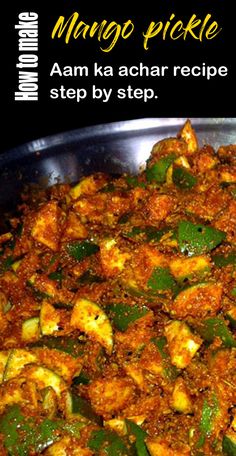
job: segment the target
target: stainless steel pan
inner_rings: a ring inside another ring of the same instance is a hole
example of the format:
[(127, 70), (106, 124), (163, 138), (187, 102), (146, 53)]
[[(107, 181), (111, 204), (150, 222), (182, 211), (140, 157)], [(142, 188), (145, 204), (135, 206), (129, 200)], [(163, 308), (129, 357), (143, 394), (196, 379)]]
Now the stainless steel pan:
[[(10, 150), (0, 155), (0, 207), (1, 213), (14, 209), (19, 201), (21, 192), (25, 184), (32, 183), (50, 186), (58, 181), (66, 181), (75, 182), (83, 175), (96, 171), (102, 171), (115, 174), (126, 172), (137, 173), (141, 165), (143, 165), (148, 157), (153, 144), (164, 137), (175, 136), (186, 119), (180, 118), (150, 118), (104, 124), (75, 130), (39, 139)], [(236, 143), (236, 118), (195, 118), (191, 120), (195, 128), (201, 144), (210, 143), (216, 148), (222, 144)]]

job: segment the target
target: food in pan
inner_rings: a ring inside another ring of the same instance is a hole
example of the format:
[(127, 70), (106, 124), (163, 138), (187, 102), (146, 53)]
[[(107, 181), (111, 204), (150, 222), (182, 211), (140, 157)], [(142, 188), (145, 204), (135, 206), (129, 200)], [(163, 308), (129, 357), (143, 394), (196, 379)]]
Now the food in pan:
[(187, 121), (176, 137), (164, 139), (154, 145), (145, 169), (138, 176), (124, 175), (116, 177), (98, 173), (83, 178), (76, 185), (58, 184), (48, 189), (26, 193), (15, 217), (9, 220), (9, 230), (0, 236), (0, 455), (22, 456), (43, 454), (49, 456), (165, 456), (236, 455), (236, 211), (236, 145), (222, 146), (217, 152), (208, 144), (200, 149), (191, 122)]

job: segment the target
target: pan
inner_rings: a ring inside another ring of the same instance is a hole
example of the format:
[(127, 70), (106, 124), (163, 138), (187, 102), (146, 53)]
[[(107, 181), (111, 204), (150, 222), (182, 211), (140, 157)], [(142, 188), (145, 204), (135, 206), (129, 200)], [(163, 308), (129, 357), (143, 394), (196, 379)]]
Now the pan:
[[(84, 175), (99, 171), (114, 174), (120, 174), (125, 172), (137, 173), (144, 164), (148, 157), (153, 144), (164, 137), (175, 136), (186, 119), (180, 118), (145, 118), (104, 124), (74, 130), (38, 139), (7, 151), (0, 155), (0, 208), (1, 214), (13, 212), (20, 200), (20, 195), (26, 184), (37, 184), (44, 187), (52, 185), (58, 182), (76, 182)], [(223, 144), (236, 143), (236, 118), (192, 118), (192, 123), (197, 133), (201, 145), (206, 143), (211, 144), (215, 148)]]

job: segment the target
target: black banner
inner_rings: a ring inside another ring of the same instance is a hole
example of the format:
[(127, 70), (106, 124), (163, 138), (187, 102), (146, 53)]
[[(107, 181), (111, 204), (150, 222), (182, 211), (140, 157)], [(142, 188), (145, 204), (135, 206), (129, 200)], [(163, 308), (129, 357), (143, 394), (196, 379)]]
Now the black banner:
[(101, 1), (95, 6), (90, 2), (69, 0), (50, 2), (20, 0), (14, 4), (8, 2), (2, 12), (4, 35), (2, 42), (2, 70), (3, 74), (2, 91), (2, 136), (1, 149), (4, 150), (36, 138), (89, 125), (119, 120), (150, 117), (234, 117), (236, 113), (234, 82), (236, 78), (234, 20), (230, 0), (187, 1), (171, 0), (141, 3), (135, 7), (118, 3), (106, 5)]

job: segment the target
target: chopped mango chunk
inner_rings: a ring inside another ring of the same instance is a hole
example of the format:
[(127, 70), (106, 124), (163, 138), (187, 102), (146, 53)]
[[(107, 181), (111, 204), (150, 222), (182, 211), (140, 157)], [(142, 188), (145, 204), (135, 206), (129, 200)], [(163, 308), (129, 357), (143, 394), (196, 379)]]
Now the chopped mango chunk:
[(143, 373), (143, 369), (138, 365), (139, 364), (134, 362), (132, 363), (126, 363), (128, 364), (124, 365), (124, 368), (128, 376), (131, 377), (134, 382), (138, 387), (139, 389), (144, 390), (145, 390), (145, 378)]
[(13, 237), (12, 233), (8, 232), (7, 233), (1, 234), (0, 237), (0, 245), (8, 241)]
[(5, 368), (6, 366), (9, 354), (9, 352), (7, 351), (0, 351), (0, 383), (2, 383), (4, 375)]
[(115, 239), (105, 239), (100, 244), (100, 252), (101, 262), (103, 269), (104, 273), (107, 277), (111, 277), (115, 276), (124, 269), (126, 261), (130, 258), (130, 254), (125, 252), (121, 252), (121, 250), (117, 247), (117, 243)]
[(175, 299), (171, 308), (171, 313), (179, 318), (184, 318), (188, 316), (203, 318), (206, 316), (214, 316), (221, 306), (221, 299), (223, 290), (222, 283), (209, 282), (207, 283), (200, 283), (192, 286), (180, 292)]
[(171, 448), (171, 445), (163, 438), (159, 437), (155, 438), (150, 438), (149, 436), (146, 441), (147, 447), (149, 451), (151, 456), (190, 456), (191, 453), (190, 448), (188, 445), (182, 445), (178, 447), (180, 448)]
[(105, 427), (106, 427), (116, 432), (120, 435), (123, 436), (127, 434), (127, 427), (124, 419), (114, 418), (113, 419), (105, 421), (104, 423)]
[(209, 271), (211, 267), (210, 258), (202, 255), (203, 256), (185, 257), (176, 258), (170, 261), (169, 266), (170, 269), (173, 276), (177, 279), (181, 279), (183, 278), (193, 276), (191, 275), (202, 273), (206, 271)]
[(189, 328), (186, 323), (176, 320), (169, 323), (165, 328), (165, 335), (167, 339), (169, 352), (171, 357), (171, 363), (177, 367), (183, 369), (188, 366), (200, 347), (202, 343), (202, 339), (196, 335), (192, 334)]
[(59, 246), (60, 232), (60, 228), (59, 230), (60, 225), (59, 221), (60, 217), (60, 210), (56, 201), (50, 201), (42, 207), (37, 213), (31, 233), (32, 237), (38, 242), (42, 243), (47, 247), (54, 251), (57, 251)]
[(175, 382), (174, 391), (173, 389), (171, 404), (174, 410), (186, 414), (192, 413), (193, 409), (193, 406), (189, 392), (188, 392), (184, 381), (180, 376)]
[(76, 441), (76, 445), (73, 441), (71, 437), (67, 436), (66, 436), (62, 438), (57, 442), (49, 446), (49, 447), (44, 454), (46, 455), (44, 456), (68, 456), (69, 453), (70, 455), (71, 456), (92, 456), (93, 453), (88, 449), (86, 448), (81, 448)]
[(38, 348), (34, 350), (40, 364), (42, 364), (51, 369), (66, 380), (66, 381), (70, 383), (75, 375), (79, 375), (82, 365), (78, 358), (74, 358), (70, 355), (61, 351), (54, 349), (49, 349), (45, 347), (43, 348)]
[(52, 387), (58, 397), (65, 391), (67, 390), (67, 386), (63, 378), (58, 375), (50, 369), (43, 366), (38, 366), (33, 364), (26, 367), (22, 374), (27, 378), (35, 382), (39, 390), (49, 387)]
[(41, 331), (43, 335), (50, 335), (52, 334), (56, 331), (58, 331), (60, 319), (60, 317), (59, 313), (48, 301), (44, 300), (41, 307), (40, 316), (40, 325)]
[(71, 211), (68, 215), (66, 222), (66, 224), (62, 239), (63, 241), (65, 240), (69, 240), (86, 239), (88, 234), (88, 232), (85, 226), (81, 221), (79, 217), (75, 213)]
[[(184, 156), (180, 156), (174, 161), (174, 165), (175, 164), (187, 169), (190, 169), (190, 166), (188, 161), (186, 157)], [(172, 184), (173, 182), (172, 176), (173, 174), (173, 163), (168, 169), (166, 175), (166, 180), (167, 184)]]
[(111, 354), (113, 346), (113, 334), (111, 325), (109, 320), (107, 316), (103, 310), (95, 303), (86, 299), (78, 299), (75, 304), (72, 312), (71, 319), (71, 326), (80, 330), (88, 334), (92, 338), (99, 342), (103, 346), (104, 346), (107, 352)]
[(153, 193), (151, 197), (147, 200), (146, 208), (149, 218), (152, 222), (160, 222), (163, 220), (165, 220), (174, 208), (175, 206), (175, 200), (173, 197), (166, 195), (163, 194)]
[(37, 357), (36, 356), (33, 352), (25, 349), (16, 348), (18, 349), (13, 349), (9, 352), (9, 356), (7, 362), (4, 373), (4, 381), (14, 378), (18, 376), (24, 367), (25, 365), (36, 362)]
[(39, 317), (35, 317), (28, 319), (23, 322), (22, 327), (21, 337), (23, 341), (28, 343), (37, 341), (39, 339), (40, 335), (40, 328)]
[(198, 143), (196, 135), (194, 130), (189, 119), (185, 122), (185, 123), (183, 127), (180, 131), (178, 136), (186, 142), (187, 144), (188, 153), (191, 154), (197, 151), (198, 149)]
[(69, 193), (69, 197), (74, 200), (78, 199), (81, 195), (89, 195), (93, 194), (98, 190), (105, 185), (106, 181), (105, 175), (99, 174), (95, 175), (92, 175), (84, 178), (80, 180), (80, 182), (73, 187), (71, 189)]
[(135, 388), (131, 380), (127, 377), (121, 378), (115, 378), (109, 379), (106, 378), (93, 381), (88, 388), (88, 393), (93, 407), (97, 413), (104, 416), (108, 416), (120, 410), (125, 406), (132, 400), (134, 393)]
[(141, 355), (140, 364), (142, 368), (151, 373), (155, 375), (162, 375), (164, 370), (163, 361), (162, 363), (162, 358), (157, 348), (154, 343), (148, 343), (144, 348)]

